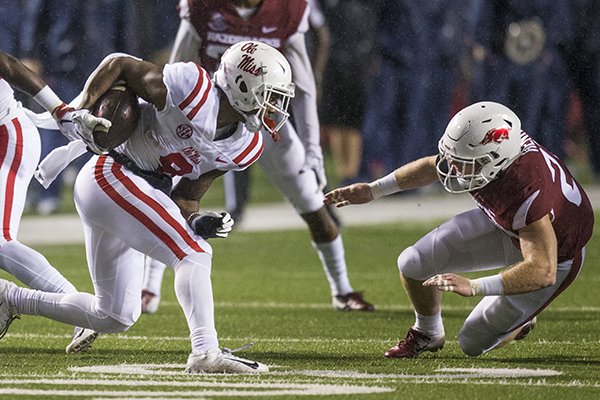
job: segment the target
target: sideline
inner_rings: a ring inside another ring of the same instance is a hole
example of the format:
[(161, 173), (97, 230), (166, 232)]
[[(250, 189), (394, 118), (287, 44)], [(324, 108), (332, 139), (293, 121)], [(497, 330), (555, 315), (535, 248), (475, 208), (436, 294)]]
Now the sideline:
[[(377, 200), (369, 205), (350, 206), (335, 210), (344, 226), (357, 226), (370, 224), (407, 222), (426, 223), (445, 219), (474, 207), (474, 203), (468, 194), (453, 195), (439, 192), (415, 193), (400, 194)], [(75, 244), (83, 243), (83, 228), (77, 214), (62, 214), (44, 217), (27, 216), (22, 219), (19, 234), (19, 240), (26, 245)], [(305, 229), (305, 223), (288, 202), (261, 204), (248, 207), (244, 220), (233, 228), (243, 232)], [(600, 185), (584, 187), (595, 210), (600, 211)]]

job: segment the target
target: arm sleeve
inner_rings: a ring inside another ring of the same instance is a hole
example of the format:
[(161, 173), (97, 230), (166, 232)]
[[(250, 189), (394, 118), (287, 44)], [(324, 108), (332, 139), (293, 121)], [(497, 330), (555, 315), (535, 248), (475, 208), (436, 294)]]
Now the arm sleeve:
[(312, 154), (322, 159), (323, 155), (320, 145), (320, 130), (318, 118), (316, 87), (313, 73), (306, 47), (303, 33), (296, 33), (289, 38), (284, 49), (284, 52), (291, 66), (292, 70), (293, 80), (296, 85), (296, 89), (295, 96), (291, 103), (292, 112), (294, 117), (294, 124), (297, 132), (305, 148), (307, 154)]
[(180, 25), (177, 33), (172, 51), (170, 56), (169, 63), (172, 63), (180, 61), (192, 61), (197, 62), (199, 58), (199, 52), (201, 44), (201, 40), (193, 25), (186, 19), (181, 19)]

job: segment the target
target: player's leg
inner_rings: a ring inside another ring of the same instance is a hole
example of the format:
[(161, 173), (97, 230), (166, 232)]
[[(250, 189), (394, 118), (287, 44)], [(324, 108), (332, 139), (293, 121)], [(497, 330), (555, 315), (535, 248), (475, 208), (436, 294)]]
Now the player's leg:
[(310, 171), (300, 172), (304, 163), (305, 149), (291, 125), (288, 121), (280, 131), (280, 140), (274, 144), (271, 139), (265, 137), (265, 150), (258, 162), (271, 182), (284, 194), (307, 224), (311, 234), (312, 244), (320, 260), (329, 283), (334, 307), (339, 309), (350, 310), (373, 311), (373, 306), (364, 300), (361, 293), (354, 291), (349, 280), (342, 237), (334, 221), (322, 203), (323, 193), (319, 190), (315, 174)]
[(141, 296), (142, 304), (142, 313), (153, 314), (157, 312), (160, 303), (162, 282), (166, 265), (158, 260), (145, 256), (144, 263), (144, 282)]
[(466, 320), (458, 336), (458, 340), (462, 350), (468, 355), (476, 356), (496, 348), (502, 347), (511, 340), (518, 338), (524, 328), (529, 329), (534, 318), (574, 281), (582, 266), (585, 252), (584, 250), (575, 259), (566, 261), (558, 264), (556, 281), (554, 285), (534, 292), (524, 294), (507, 296), (487, 296), (475, 307)]
[(45, 291), (65, 293), (77, 291), (73, 285), (53, 267), (49, 263), (43, 255), (19, 242), (17, 236), (21, 218), (24, 208), (27, 190), (40, 156), (40, 139), (36, 128), (20, 109), (12, 118), (6, 118), (0, 126), (0, 143), (2, 156), (2, 163), (0, 167), (0, 223), (2, 227), (2, 234), (0, 238), (0, 267), (14, 276), (29, 287)]
[(474, 209), (458, 215), (438, 227), (402, 252), (398, 258), (398, 266), (402, 284), (413, 306), (415, 314), (415, 322), (404, 339), (385, 353), (386, 357), (401, 358), (409, 358), (416, 357), (424, 351), (435, 351), (443, 347), (445, 335), (441, 312), (441, 293), (435, 287), (422, 287), (422, 282), (432, 276), (446, 272), (458, 273), (472, 271), (478, 271), (502, 267), (517, 261), (521, 255), (514, 247), (509, 238), (494, 226), (480, 209)]
[(248, 168), (241, 171), (232, 171), (228, 172), (224, 175), (223, 180), (225, 199), (225, 206), (226, 210), (238, 224), (242, 222), (248, 201), (250, 185), (250, 169)]

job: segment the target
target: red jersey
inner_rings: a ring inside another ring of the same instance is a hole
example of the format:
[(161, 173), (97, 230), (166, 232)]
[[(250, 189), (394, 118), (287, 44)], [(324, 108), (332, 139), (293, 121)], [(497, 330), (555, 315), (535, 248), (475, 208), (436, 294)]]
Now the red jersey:
[(558, 263), (574, 258), (588, 242), (593, 232), (594, 214), (591, 204), (584, 190), (576, 181), (566, 167), (556, 156), (549, 152), (523, 132), (521, 139), (522, 145), (522, 154), (500, 175), (480, 190), (471, 194), (479, 206), (497, 226), (509, 234), (518, 247), (518, 230), (550, 214), (558, 245)]
[(257, 11), (248, 19), (241, 18), (232, 0), (188, 0), (190, 21), (201, 39), (200, 59), (201, 65), (211, 73), (216, 70), (221, 56), (229, 46), (238, 42), (248, 40), (256, 40), (270, 45), (281, 51), (287, 39), (298, 31), (307, 7), (307, 0), (264, 0), (258, 7)]

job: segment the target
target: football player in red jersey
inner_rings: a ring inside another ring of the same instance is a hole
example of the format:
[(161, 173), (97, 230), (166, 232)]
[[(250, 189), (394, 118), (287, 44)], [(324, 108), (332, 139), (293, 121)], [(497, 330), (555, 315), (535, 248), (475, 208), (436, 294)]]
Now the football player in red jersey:
[[(290, 62), (296, 90), (295, 98), (290, 102), (295, 123), (287, 122), (278, 131), (279, 140), (275, 142), (269, 138), (265, 138), (265, 150), (258, 163), (270, 180), (285, 196), (307, 224), (311, 234), (312, 244), (320, 259), (330, 287), (333, 307), (340, 310), (371, 311), (375, 308), (363, 299), (362, 293), (354, 290), (348, 276), (342, 237), (336, 224), (322, 202), (323, 190), (326, 182), (320, 138), (315, 81), (306, 48), (304, 34), (308, 28), (309, 9), (305, 0), (181, 0), (179, 6), (182, 19), (170, 61), (197, 61), (211, 73), (216, 70), (220, 55), (232, 44), (250, 38), (266, 43), (280, 50)], [(147, 259), (148, 264), (143, 302), (144, 311), (156, 312), (164, 266)]]
[[(459, 346), (466, 355), (476, 356), (499, 347), (513, 339), (523, 339), (536, 323), (536, 316), (576, 278), (583, 263), (586, 245), (593, 231), (594, 214), (588, 197), (561, 161), (522, 131), (519, 118), (508, 107), (492, 102), (480, 102), (465, 108), (453, 117), (439, 143), (439, 155), (422, 158), (399, 168), (389, 175), (370, 183), (360, 183), (333, 190), (327, 194), (324, 201), (339, 206), (367, 203), (382, 196), (427, 185), (439, 179), (448, 191), (454, 193), (469, 192), (479, 207), (458, 215), (438, 227), (401, 253), (398, 259), (401, 280), (414, 308), (416, 321), (404, 339), (384, 353), (387, 358), (413, 358), (426, 351), (436, 351), (444, 347), (445, 337), (441, 314), (441, 292), (448, 291), (464, 296), (484, 296), (468, 317), (458, 335)], [(469, 279), (455, 273), (504, 268), (502, 272), (477, 279)]]

